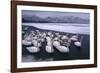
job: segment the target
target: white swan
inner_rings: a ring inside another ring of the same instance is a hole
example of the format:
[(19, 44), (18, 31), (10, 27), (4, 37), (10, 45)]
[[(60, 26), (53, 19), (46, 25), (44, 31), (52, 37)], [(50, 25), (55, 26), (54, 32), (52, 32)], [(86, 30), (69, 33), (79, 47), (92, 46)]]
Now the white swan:
[(29, 41), (33, 39), (29, 36), (27, 36), (26, 35), (25, 40)]
[(50, 37), (46, 37), (47, 43), (47, 45), (51, 46), (52, 45), (52, 41)]
[(77, 41), (73, 43), (75, 44), (74, 45), (78, 47), (81, 47), (81, 42)]
[(43, 38), (42, 37), (40, 41), (43, 42), (46, 40)]
[(54, 51), (53, 47), (51, 46), (53, 46), (52, 43), (52, 39), (50, 37), (46, 37), (47, 43), (46, 47), (45, 48), (46, 52), (51, 53), (55, 52)]
[(71, 43), (71, 39), (69, 38), (67, 42), (70, 43)]
[(55, 33), (56, 36), (60, 35), (58, 34), (60, 33)]
[(34, 46), (30, 47), (26, 47), (27, 50), (31, 53), (36, 53), (40, 51), (41, 50), (37, 47)]
[(31, 42), (32, 41), (22, 40), (22, 44), (25, 45), (31, 45), (33, 43)]
[(55, 36), (52, 34), (49, 36), (52, 38)]
[(43, 33), (41, 37), (46, 38), (46, 33)]
[(47, 51), (45, 52), (51, 53), (55, 52), (54, 51), (53, 47), (48, 45), (47, 45), (45, 49)]
[(46, 33), (50, 36), (52, 33), (50, 32)]
[(53, 41), (53, 46), (57, 48), (57, 46), (60, 46), (60, 42), (56, 41)]
[(69, 52), (69, 48), (64, 46), (61, 46), (59, 41), (55, 41), (58, 39), (56, 38), (53, 42), (53, 46), (58, 50), (63, 53), (67, 52), (65, 53)]
[(41, 47), (42, 46), (41, 42), (38, 42), (38, 47)]
[(36, 32), (39, 32), (39, 30), (36, 30)]
[(66, 39), (67, 41), (68, 37), (64, 35), (60, 38), (63, 40)]
[(64, 53), (68, 53), (69, 52), (69, 48), (64, 46), (57, 46), (57, 48), (60, 52)]
[(78, 40), (78, 36), (76, 35), (72, 36), (70, 39), (73, 41), (77, 41)]
[(57, 38), (60, 38), (62, 36), (59, 34), (58, 33)]
[(78, 41), (74, 42), (74, 45), (78, 47), (81, 47), (82, 45), (82, 43), (83, 37), (81, 37), (80, 41)]
[(34, 46), (38, 46), (38, 41), (36, 40), (32, 40), (32, 42)]
[(47, 45), (52, 46), (52, 41), (48, 41), (47, 44)]
[(51, 39), (51, 38), (47, 36), (46, 38), (47, 42), (52, 40)]

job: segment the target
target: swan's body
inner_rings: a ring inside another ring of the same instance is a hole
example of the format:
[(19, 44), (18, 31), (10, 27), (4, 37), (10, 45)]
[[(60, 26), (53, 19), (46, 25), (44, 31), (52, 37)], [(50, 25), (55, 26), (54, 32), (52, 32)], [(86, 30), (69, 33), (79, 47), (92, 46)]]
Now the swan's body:
[(41, 50), (37, 47), (31, 46), (33, 47), (27, 47), (26, 49), (31, 53), (36, 53), (40, 51)]
[(51, 46), (53, 46), (52, 43), (52, 39), (50, 37), (46, 37), (47, 43), (46, 47), (45, 48), (46, 52), (51, 53), (55, 52), (54, 51), (53, 47)]
[(78, 47), (81, 47), (82, 45), (82, 43), (83, 37), (81, 37), (80, 41), (78, 41), (74, 42), (74, 45)]
[(78, 47), (81, 47), (81, 42), (77, 41), (73, 43), (75, 44), (74, 45)]
[(57, 46), (57, 50), (58, 50), (63, 53), (68, 53), (69, 52), (69, 48), (64, 46)]
[(31, 45), (33, 43), (31, 42), (32, 41), (22, 40), (22, 44), (25, 45)]
[(47, 53), (48, 52), (49, 53), (53, 53), (54, 52), (54, 48), (53, 50), (52, 46), (48, 46), (48, 44), (45, 49)]
[(50, 32), (46, 33), (50, 36), (52, 33)]
[(27, 36), (26, 35), (25, 40), (29, 41), (33, 39), (29, 36)]
[(69, 48), (64, 46), (61, 46), (60, 42), (55, 40), (57, 40), (56, 38), (53, 42), (53, 46), (58, 50), (63, 53), (65, 53), (69, 52)]
[(78, 40), (78, 36), (76, 35), (72, 36), (70, 39), (73, 41), (77, 41)]

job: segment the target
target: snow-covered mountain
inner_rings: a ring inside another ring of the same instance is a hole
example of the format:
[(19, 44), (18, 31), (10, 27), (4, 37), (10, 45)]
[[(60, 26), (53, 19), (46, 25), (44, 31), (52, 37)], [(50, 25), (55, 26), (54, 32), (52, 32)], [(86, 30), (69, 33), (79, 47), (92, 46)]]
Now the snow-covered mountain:
[(78, 17), (71, 16), (67, 16), (57, 17), (58, 16), (54, 17), (49, 17), (51, 16), (43, 18), (42, 18), (38, 16), (34, 15), (33, 16), (29, 16), (25, 15), (27, 16), (23, 15), (22, 18), (22, 22), (27, 22), (40, 23), (71, 23), (84, 24), (89, 24), (90, 20), (89, 22), (89, 19), (85, 19)]

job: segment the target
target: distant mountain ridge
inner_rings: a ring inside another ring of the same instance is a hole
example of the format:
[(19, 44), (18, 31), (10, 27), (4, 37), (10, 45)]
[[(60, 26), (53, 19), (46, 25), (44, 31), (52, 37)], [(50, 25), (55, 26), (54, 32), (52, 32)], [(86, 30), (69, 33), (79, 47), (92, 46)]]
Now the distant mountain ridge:
[(89, 24), (90, 23), (89, 19), (84, 19), (79, 17), (69, 16), (55, 17), (49, 17), (51, 16), (43, 18), (42, 18), (38, 16), (34, 15), (33, 16), (29, 16), (23, 15), (22, 18), (22, 22), (27, 22), (40, 23), (74, 23), (85, 24)]

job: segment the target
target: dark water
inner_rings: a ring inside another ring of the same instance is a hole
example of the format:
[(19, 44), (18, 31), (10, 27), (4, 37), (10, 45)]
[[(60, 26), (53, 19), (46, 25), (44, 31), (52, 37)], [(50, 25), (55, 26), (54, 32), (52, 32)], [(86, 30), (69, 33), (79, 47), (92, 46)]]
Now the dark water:
[[(46, 42), (42, 43), (41, 51), (37, 53), (29, 53), (27, 49), (26, 48), (27, 46), (22, 45), (22, 62), (30, 62), (45, 61), (53, 61), (68, 60), (74, 60), (89, 59), (90, 57), (90, 36), (88, 35), (82, 35), (82, 34), (79, 36), (83, 36), (82, 46), (80, 47), (78, 47), (74, 46), (73, 41), (71, 44), (69, 51), (69, 53), (63, 53), (59, 52), (55, 47), (54, 50), (55, 50), (54, 53), (52, 53), (50, 54), (45, 51), (45, 46)], [(29, 32), (31, 30), (30, 28)], [(70, 35), (72, 35), (71, 33)], [(32, 46), (31, 44), (30, 46)]]

